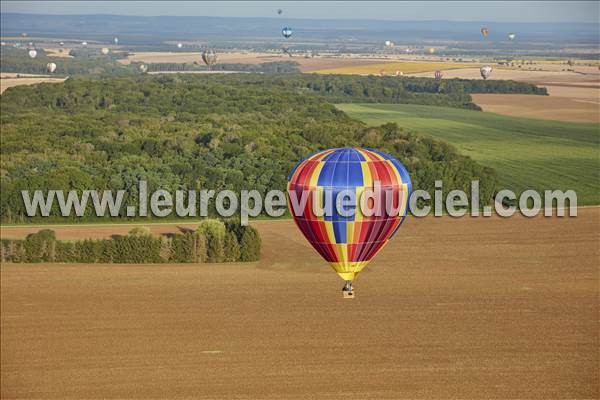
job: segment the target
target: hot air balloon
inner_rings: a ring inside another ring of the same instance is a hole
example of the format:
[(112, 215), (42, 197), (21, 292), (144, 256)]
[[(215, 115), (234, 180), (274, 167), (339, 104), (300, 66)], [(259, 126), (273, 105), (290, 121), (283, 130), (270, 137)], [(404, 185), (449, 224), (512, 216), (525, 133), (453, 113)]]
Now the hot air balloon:
[(284, 27), (282, 30), (282, 34), (286, 39), (292, 36), (293, 31), (292, 30), (290, 27)]
[(119, 42), (119, 41), (118, 37), (114, 37), (113, 42), (114, 40), (114, 42), (116, 46)]
[(146, 73), (148, 69), (147, 65), (143, 64), (140, 64), (139, 67), (140, 72), (142, 73)]
[(58, 66), (54, 63), (48, 63), (46, 67), (47, 71), (50, 73), (54, 73), (56, 71), (57, 67)]
[(516, 38), (516, 34), (511, 32), (510, 34), (509, 32), (508, 36), (507, 34), (508, 40), (512, 41)]
[(399, 70), (396, 70), (395, 72), (395, 76), (403, 76), (403, 72)]
[(101, 54), (106, 55), (110, 54), (109, 53), (109, 49), (105, 47), (101, 49)]
[(218, 58), (216, 52), (213, 51), (215, 50), (210, 49), (203, 51), (201, 58), (208, 67), (210, 71), (211, 70), (213, 65), (217, 63)]
[(480, 73), (482, 77), (484, 80), (488, 78), (490, 75), (492, 71), (492, 67), (488, 65), (487, 65), (480, 67)]
[(28, 53), (29, 57), (33, 59), (34, 58), (37, 56), (37, 51), (34, 49), (30, 49)]
[(182, 43), (178, 43), (177, 46), (177, 48), (181, 49), (183, 46), (183, 44)]
[[(288, 190), (290, 210), (298, 228), (313, 247), (330, 265), (346, 283), (343, 290), (347, 294), (353, 294), (352, 282), (359, 273), (396, 232), (406, 216), (407, 206), (412, 187), (408, 172), (402, 164), (390, 155), (375, 150), (356, 148), (341, 148), (322, 151), (310, 156), (298, 164), (288, 177)], [(344, 195), (354, 193), (355, 199), (348, 202), (340, 209), (336, 204), (340, 197), (349, 199)], [(314, 205), (320, 205), (325, 209), (325, 213), (315, 211)], [(360, 204), (370, 204), (372, 212), (368, 212)]]
[(385, 42), (385, 46), (387, 47), (391, 47), (392, 46), (392, 42), (390, 40), (386, 40)]
[(436, 79), (440, 80), (440, 78), (441, 80), (443, 75), (441, 71), (437, 70), (436, 70), (434, 74), (435, 78)]
[(86, 46), (89, 44), (85, 41), (80, 44), (85, 47)]
[(430, 54), (434, 54), (435, 52), (435, 48), (430, 48), (426, 51)]
[(278, 9), (277, 12), (278, 15), (281, 15), (283, 11), (282, 9)]
[(59, 46), (63, 47), (64, 46), (64, 42), (60, 41), (62, 42), (59, 42)]
[(489, 33), (489, 29), (487, 27), (483, 27), (482, 29), (481, 27), (481, 34), (485, 37), (487, 37)]

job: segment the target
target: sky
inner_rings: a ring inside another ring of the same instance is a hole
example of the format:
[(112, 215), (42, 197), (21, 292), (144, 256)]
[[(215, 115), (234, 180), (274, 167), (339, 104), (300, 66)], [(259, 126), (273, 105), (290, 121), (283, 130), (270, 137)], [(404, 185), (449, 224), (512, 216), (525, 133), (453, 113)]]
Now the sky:
[[(415, 1), (231, 1), (204, 1), (200, 2), (188, 1), (1, 1), (1, 13), (56, 14), (103, 14), (149, 16), (203, 16), (337, 19), (406, 20), (416, 21), (425, 20), (512, 22), (585, 22), (598, 23), (600, 10), (598, 1)], [(279, 17), (275, 11), (280, 7), (283, 11), (283, 15)]]

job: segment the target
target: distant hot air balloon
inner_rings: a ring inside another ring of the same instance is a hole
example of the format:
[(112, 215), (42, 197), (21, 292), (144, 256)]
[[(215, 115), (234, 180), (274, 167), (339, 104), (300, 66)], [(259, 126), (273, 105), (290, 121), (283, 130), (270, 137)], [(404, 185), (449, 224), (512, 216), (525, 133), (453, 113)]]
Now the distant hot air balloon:
[(60, 41), (62, 42), (59, 42), (59, 46), (63, 47), (64, 46), (64, 42)]
[(28, 45), (28, 47), (33, 48), (34, 47), (34, 43), (33, 42), (29, 42)]
[(396, 76), (403, 76), (403, 72), (399, 70), (396, 70), (395, 75)]
[(209, 70), (211, 70), (213, 65), (217, 63), (218, 57), (216, 53), (213, 49), (204, 50), (201, 56), (204, 63), (208, 66)]
[(34, 49), (30, 49), (32, 50), (29, 50), (28, 54), (31, 59), (36, 58), (37, 54), (37, 51)]
[(278, 9), (277, 12), (278, 15), (281, 15), (283, 11), (282, 9)]
[(483, 27), (482, 29), (481, 27), (481, 34), (485, 37), (487, 37), (489, 33), (489, 29), (487, 27)]
[(140, 64), (139, 67), (140, 72), (145, 73), (148, 71), (148, 66), (144, 64)]
[(118, 45), (119, 41), (118, 37), (114, 37), (114, 38), (113, 40), (116, 45), (117, 43)]
[(293, 33), (292, 28), (288, 27), (284, 27), (282, 30), (282, 34), (286, 39), (292, 36)]
[(110, 54), (109, 53), (109, 49), (105, 47), (101, 49), (101, 54), (106, 55)]
[(437, 78), (438, 80), (442, 79), (443, 75), (441, 71), (437, 70), (436, 70), (434, 74), (436, 80)]
[(85, 47), (89, 44), (85, 41), (84, 41), (80, 44)]
[(177, 48), (181, 49), (183, 46), (183, 44), (182, 43), (178, 43), (177, 46)]
[[(404, 220), (412, 187), (409, 175), (405, 167), (393, 157), (382, 152), (358, 148), (340, 148), (322, 151), (306, 158), (297, 165), (288, 177), (288, 190), (290, 210), (298, 228), (313, 247), (346, 282), (343, 291), (353, 291), (352, 282), (361, 271), (396, 232)], [(344, 204), (341, 208), (336, 203), (341, 198)], [(372, 206), (367, 209), (360, 204)]]
[(509, 32), (508, 36), (507, 34), (508, 40), (512, 41), (516, 38), (516, 34), (511, 32), (510, 34)]
[(48, 63), (46, 67), (47, 71), (50, 73), (54, 73), (56, 71), (57, 67), (58, 66), (54, 63)]
[(434, 54), (435, 52), (435, 48), (430, 48), (426, 51), (430, 54)]
[(488, 65), (487, 65), (480, 67), (480, 73), (482, 77), (484, 80), (488, 78), (490, 75), (492, 71), (492, 67)]

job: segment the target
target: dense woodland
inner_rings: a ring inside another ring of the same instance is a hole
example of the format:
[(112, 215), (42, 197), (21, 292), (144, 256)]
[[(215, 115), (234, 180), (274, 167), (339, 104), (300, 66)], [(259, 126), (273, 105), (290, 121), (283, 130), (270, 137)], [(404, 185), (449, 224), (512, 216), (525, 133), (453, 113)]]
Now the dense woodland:
[(250, 75), (243, 77), (223, 77), (221, 81), (233, 84), (240, 84), (263, 87), (280, 87), (294, 90), (301, 93), (305, 92), (316, 93), (325, 97), (333, 103), (364, 102), (415, 104), (464, 108), (479, 110), (478, 106), (472, 102), (470, 94), (475, 93), (503, 93), (547, 95), (546, 88), (541, 88), (531, 84), (507, 80), (493, 80), (439, 79), (412, 77), (391, 77), (344, 75), (295, 74), (286, 76), (276, 75), (262, 76)]
[[(10, 88), (1, 97), (2, 114), (1, 179), (0, 213), (3, 222), (39, 221), (42, 217), (26, 219), (20, 189), (128, 190), (127, 204), (135, 205), (138, 180), (147, 179), (150, 191), (160, 188), (173, 192), (179, 189), (255, 189), (263, 193), (273, 189), (285, 189), (287, 175), (298, 161), (315, 151), (332, 147), (359, 146), (376, 148), (393, 154), (407, 166), (415, 187), (433, 191), (435, 179), (443, 179), (445, 187), (468, 189), (472, 178), (482, 182), (482, 199), (489, 200), (496, 189), (497, 179), (494, 172), (459, 154), (451, 145), (407, 131), (393, 124), (372, 128), (352, 119), (337, 109), (324, 97), (315, 95), (311, 90), (296, 90), (294, 84), (308, 78), (291, 76), (289, 85), (283, 84), (288, 76), (270, 77), (263, 75), (239, 74), (235, 75), (171, 75), (102, 79), (71, 78), (63, 84), (45, 84)], [(74, 220), (93, 220), (91, 207), (84, 217), (69, 217)], [(46, 220), (60, 219), (57, 206)], [(314, 75), (316, 85), (324, 79)], [(341, 76), (329, 78), (342, 81)]]

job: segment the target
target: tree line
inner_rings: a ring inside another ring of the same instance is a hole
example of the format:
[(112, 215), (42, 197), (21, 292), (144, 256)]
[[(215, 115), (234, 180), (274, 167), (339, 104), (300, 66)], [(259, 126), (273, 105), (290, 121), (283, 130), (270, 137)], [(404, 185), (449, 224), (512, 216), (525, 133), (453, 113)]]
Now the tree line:
[(54, 231), (45, 229), (30, 235), (25, 240), (2, 239), (0, 243), (0, 262), (31, 263), (46, 262), (69, 263), (194, 263), (249, 262), (259, 260), (261, 243), (259, 234), (254, 228), (229, 221), (225, 222), (218, 220), (210, 219), (201, 221), (197, 230), (178, 234), (170, 234), (157, 237), (152, 236), (148, 230), (140, 227), (132, 229), (128, 234), (123, 236), (117, 235), (109, 239), (90, 239), (74, 241), (58, 241)]

